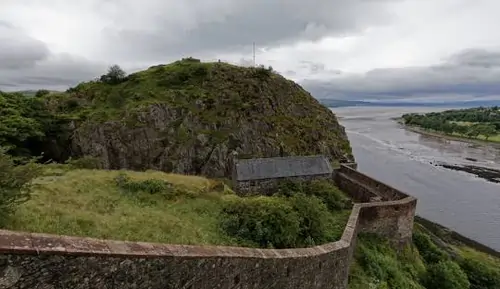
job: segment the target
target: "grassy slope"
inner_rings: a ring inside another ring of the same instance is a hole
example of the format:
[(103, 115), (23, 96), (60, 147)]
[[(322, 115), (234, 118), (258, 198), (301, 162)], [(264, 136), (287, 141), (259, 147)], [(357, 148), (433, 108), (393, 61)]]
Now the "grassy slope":
[[(217, 182), (200, 177), (178, 175), (152, 171), (143, 172), (86, 170), (71, 170), (65, 165), (49, 165), (43, 177), (37, 179), (35, 193), (32, 199), (20, 207), (6, 229), (116, 239), (186, 244), (245, 245), (253, 245), (230, 237), (219, 228), (220, 209), (223, 205), (239, 199), (231, 190)], [(424, 288), (422, 278), (430, 267), (426, 260), (418, 252), (423, 248), (412, 245), (398, 253), (387, 241), (374, 235), (362, 234), (359, 239), (350, 273), (349, 289), (379, 288), (420, 289)], [(142, 192), (131, 194), (122, 190), (114, 180), (124, 172), (131, 180), (142, 181), (154, 179), (168, 181), (182, 193), (175, 198), (166, 199), (160, 196)], [(452, 245), (461, 256), (482, 263), (491, 272), (500, 270), (500, 260), (460, 244)], [(341, 235), (350, 210), (344, 210), (331, 214), (337, 236)], [(420, 235), (424, 233), (418, 224), (416, 228)], [(491, 289), (496, 287), (490, 287), (472, 287), (473, 288)]]
[(355, 259), (351, 267), (349, 279), (349, 289), (358, 289), (375, 288), (379, 289), (388, 288), (406, 289), (410, 288), (421, 289), (425, 288), (419, 282), (419, 275), (425, 272), (426, 268), (424, 263), (417, 250), (413, 245), (406, 248), (401, 252), (397, 252), (387, 241), (373, 235), (363, 234), (359, 237), (355, 254)]
[(34, 196), (30, 201), (20, 207), (9, 226), (9, 229), (60, 234), (140, 241), (150, 241), (170, 243), (197, 244), (235, 244), (235, 242), (218, 234), (217, 223), (217, 209), (224, 198), (231, 197), (221, 192), (209, 192), (210, 181), (203, 178), (166, 174), (159, 172), (126, 172), (133, 180), (161, 179), (186, 188), (190, 195), (171, 201), (142, 192), (135, 196), (125, 194), (115, 185), (114, 178), (118, 175), (119, 171), (75, 170), (69, 172), (61, 171), (61, 175), (50, 175), (38, 179)]
[[(460, 259), (452, 258), (448, 255), (433, 245), (429, 247), (417, 247), (415, 243), (398, 252), (385, 240), (377, 236), (369, 234), (361, 234), (358, 240), (354, 261), (351, 266), (349, 278), (349, 289), (442, 289), (439, 285), (435, 286), (424, 286), (425, 282), (433, 263), (423, 257), (432, 251), (434, 255), (439, 252), (444, 255), (438, 259), (442, 261), (447, 258), (458, 264), (467, 275), (471, 289), (498, 289), (500, 285), (500, 259), (463, 245), (452, 245)], [(473, 267), (481, 265), (472, 272), (463, 263), (472, 262)], [(428, 235), (420, 230), (417, 224), (415, 231), (426, 236)]]
[[(85, 170), (68, 170), (62, 165), (52, 166), (45, 176), (36, 180), (36, 188), (32, 199), (21, 206), (8, 224), (7, 229), (113, 239), (185, 244), (237, 245), (241, 243), (223, 233), (219, 227), (219, 213), (224, 204), (239, 198), (226, 186), (222, 189), (215, 186), (217, 182), (200, 177), (170, 174), (154, 171), (140, 172), (124, 171), (133, 181), (156, 180), (163, 180), (173, 184), (181, 193), (175, 198), (168, 198), (143, 192), (132, 193), (124, 191), (117, 186), (115, 179), (121, 171)], [(331, 213), (333, 222), (330, 227), (335, 238), (339, 237), (342, 233), (351, 210), (343, 210)]]

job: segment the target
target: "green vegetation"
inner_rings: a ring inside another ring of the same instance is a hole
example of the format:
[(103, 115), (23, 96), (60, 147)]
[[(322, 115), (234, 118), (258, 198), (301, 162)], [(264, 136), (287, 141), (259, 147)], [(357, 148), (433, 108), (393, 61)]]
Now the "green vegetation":
[[(2, 183), (2, 196), (20, 196), (15, 198), (0, 198), (0, 205), (10, 204), (9, 216), (1, 226), (7, 229), (123, 240), (206, 245), (229, 245), (268, 248), (305, 247), (338, 240), (342, 233), (350, 213), (351, 201), (330, 182), (319, 181), (308, 183), (285, 182), (281, 184), (277, 193), (272, 196), (238, 197), (221, 181), (207, 179), (202, 177), (178, 175), (155, 171), (136, 172), (87, 169), (96, 166), (91, 158), (70, 160), (67, 164), (55, 164), (37, 165), (32, 163), (15, 165), (12, 157), (2, 153), (0, 170), (4, 176), (12, 176), (1, 180), (21, 180), (17, 182), (7, 181)], [(361, 234), (350, 273), (349, 289), (369, 288), (416, 288), (439, 289), (446, 288), (497, 289), (500, 285), (500, 260), (472, 249), (452, 239), (445, 233), (433, 235), (417, 223), (414, 230), (413, 244), (397, 251), (386, 239), (370, 234)]]
[[(110, 67), (107, 73), (91, 81), (83, 82), (63, 92), (50, 92), (42, 89), (30, 97), (20, 93), (0, 93), (0, 146), (10, 147), (9, 153), (18, 156), (42, 156), (41, 161), (65, 162), (70, 157), (77, 158), (89, 155), (105, 160), (105, 168), (141, 170), (150, 169), (214, 177), (229, 177), (227, 165), (230, 152), (237, 151), (242, 158), (287, 155), (301, 155), (325, 154), (334, 162), (353, 160), (350, 146), (346, 136), (333, 113), (317, 101), (297, 84), (280, 76), (270, 68), (260, 67), (246, 68), (219, 62), (205, 63), (193, 58), (187, 58), (165, 65), (159, 65), (128, 75), (117, 65)], [(127, 159), (127, 166), (123, 166), (123, 159)]]
[[(244, 240), (249, 240), (254, 243), (244, 243), (253, 247), (278, 248), (308, 247), (338, 240), (341, 236), (350, 213), (351, 204), (348, 198), (332, 184), (327, 181), (314, 181), (310, 183), (303, 183), (291, 182), (283, 183), (277, 195), (272, 197), (238, 198), (226, 204), (223, 209), (222, 228), (232, 236)], [(331, 198), (324, 198), (328, 194)], [(316, 191), (316, 187), (322, 189)]]
[[(500, 288), (500, 259), (479, 252), (452, 239), (441, 239), (430, 233), (417, 223), (414, 230), (413, 244), (398, 251), (384, 239), (372, 234), (361, 234), (358, 241), (358, 245), (355, 255), (355, 260), (351, 267), (349, 285), (349, 289), (363, 289), (367, 288), (382, 289), (474, 289), (489, 289)], [(441, 248), (437, 244), (445, 244), (448, 248)]]
[(406, 114), (402, 116), (405, 125), (414, 126), (425, 129), (454, 136), (463, 137), (470, 139), (477, 139), (496, 142), (500, 142), (500, 108), (495, 106), (488, 108), (483, 107), (457, 110), (450, 110), (442, 112), (437, 112), (422, 114)]
[(15, 159), (9, 155), (5, 153), (5, 149), (0, 147), (0, 226), (4, 225), (5, 223), (9, 221), (11, 216), (17, 208), (17, 206), (29, 200), (31, 193), (31, 183), (35, 177), (39, 175), (40, 171), (36, 165), (33, 162), (17, 164)]
[[(306, 197), (302, 191), (298, 190), (267, 197), (242, 198), (237, 196), (222, 182), (199, 177), (170, 174), (156, 171), (136, 172), (80, 169), (93, 166), (91, 160), (72, 160), (67, 164), (37, 165), (42, 175), (34, 180), (31, 197), (14, 202), (19, 207), (8, 220), (3, 227), (14, 230), (126, 240), (190, 244), (242, 245), (252, 247), (275, 248), (311, 246), (338, 240), (342, 233), (350, 213), (350, 204), (345, 196), (329, 182), (314, 182), (311, 186), (320, 187), (336, 195), (335, 199), (343, 200), (343, 205), (330, 210), (320, 197)], [(291, 187), (300, 188), (308, 186), (302, 184), (287, 185)], [(16, 179), (23, 180), (29, 176), (15, 176)], [(23, 167), (14, 167), (24, 173)]]
[[(338, 240), (342, 234), (353, 204), (337, 187), (326, 181), (307, 183), (281, 183), (275, 195), (243, 198), (234, 194), (223, 181), (202, 177), (168, 173), (180, 168), (181, 173), (222, 177), (229, 175), (226, 165), (229, 152), (238, 151), (241, 157), (256, 157), (273, 155), (326, 154), (336, 163), (353, 160), (350, 145), (335, 116), (296, 84), (283, 78), (270, 68), (244, 68), (222, 63), (203, 63), (196, 59), (189, 58), (166, 65), (160, 65), (128, 75), (118, 66), (112, 66), (107, 73), (93, 81), (81, 83), (65, 92), (40, 91), (25, 93), (0, 93), (0, 147), (6, 147), (0, 153), (0, 228), (16, 230), (123, 240), (186, 244), (246, 246), (264, 248), (287, 248), (312, 246)], [(350, 276), (349, 288), (445, 288), (500, 289), (500, 261), (440, 235), (437, 237), (416, 225), (413, 244), (398, 251), (385, 240), (373, 235), (360, 235)], [(498, 113), (491, 109), (476, 109), (477, 113), (456, 111), (433, 115), (404, 115), (406, 124), (446, 132), (450, 125), (451, 133), (495, 140), (493, 133), (484, 127), (493, 125), (498, 132)], [(120, 168), (123, 159), (135, 170), (100, 170), (103, 159), (113, 163), (109, 168)], [(107, 155), (83, 156), (90, 154), (93, 144)], [(152, 167), (166, 172), (146, 170)]]

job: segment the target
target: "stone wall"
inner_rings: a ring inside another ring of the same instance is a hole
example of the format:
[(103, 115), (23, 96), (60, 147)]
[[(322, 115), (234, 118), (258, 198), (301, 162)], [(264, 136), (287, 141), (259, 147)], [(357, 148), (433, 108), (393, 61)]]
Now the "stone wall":
[(360, 232), (367, 232), (376, 233), (381, 236), (388, 238), (391, 242), (399, 247), (403, 246), (411, 241), (414, 221), (414, 217), (417, 200), (410, 197), (403, 200), (365, 204), (361, 213), (359, 228)]
[(403, 245), (411, 241), (417, 199), (376, 180), (371, 178), (356, 170), (348, 166), (341, 165), (340, 169), (335, 172), (335, 180), (340, 189), (347, 193), (356, 201), (364, 203), (359, 225), (360, 232), (367, 232), (376, 233), (387, 238), (397, 245)]
[(233, 188), (237, 193), (243, 195), (262, 194), (267, 195), (272, 194), (276, 187), (280, 182), (289, 181), (303, 181), (322, 180), (326, 179), (327, 180), (332, 178), (332, 174), (324, 174), (320, 175), (314, 175), (282, 178), (252, 180), (236, 181)]
[(397, 200), (404, 199), (410, 196), (388, 185), (374, 179), (346, 165), (341, 165), (339, 169), (336, 171), (335, 175), (339, 175), (339, 174), (347, 176), (351, 179), (358, 182), (366, 187), (370, 188), (370, 190), (375, 192), (385, 200)]
[[(347, 289), (349, 269), (356, 243), (358, 232), (376, 232), (400, 244), (410, 241), (416, 199), (410, 196), (401, 199), (371, 203), (355, 203), (348, 222), (340, 241), (310, 248), (296, 249), (261, 249), (215, 246), (190, 246), (116, 241), (4, 231), (0, 230), (0, 289), (7, 288), (19, 289), (23, 288), (54, 289), (64, 288), (81, 289), (99, 288), (140, 289), (144, 288), (159, 289), (182, 288), (186, 289), (231, 288), (249, 289), (253, 288), (286, 289), (291, 288), (326, 289)], [(353, 184), (368, 186), (377, 182), (365, 176), (352, 173), (348, 167), (341, 167), (347, 174), (336, 174), (336, 180), (349, 174), (350, 189), (356, 188)], [(381, 195), (402, 195), (390, 191)], [(385, 186), (377, 185), (377, 189), (388, 190)], [(369, 192), (381, 193), (374, 189)], [(356, 195), (354, 191), (347, 192)]]
[(354, 201), (364, 203), (366, 202), (381, 201), (385, 199), (378, 195), (376, 191), (365, 185), (340, 172), (336, 172), (334, 175), (334, 180), (337, 185), (342, 191), (347, 192)]

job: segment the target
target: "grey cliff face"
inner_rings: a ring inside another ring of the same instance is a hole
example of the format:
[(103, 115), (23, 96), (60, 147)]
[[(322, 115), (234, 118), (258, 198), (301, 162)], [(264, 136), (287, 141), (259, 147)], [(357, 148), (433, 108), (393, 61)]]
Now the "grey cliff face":
[[(196, 174), (214, 177), (227, 177), (231, 175), (230, 161), (233, 151), (237, 151), (239, 156), (250, 156), (271, 157), (283, 154), (289, 155), (306, 154), (322, 154), (341, 162), (354, 160), (351, 154), (342, 151), (341, 143), (322, 138), (323, 134), (313, 132), (309, 138), (313, 140), (306, 143), (307, 149), (301, 154), (294, 148), (286, 146), (286, 135), (273, 133), (276, 129), (272, 123), (256, 120), (250, 121), (244, 117), (227, 117), (224, 121), (210, 124), (202, 121), (198, 116), (188, 111), (160, 103), (152, 105), (138, 115), (128, 116), (129, 121), (109, 121), (102, 123), (83, 122), (76, 125), (72, 138), (72, 150), (77, 155), (88, 155), (98, 157), (101, 161), (104, 169), (126, 169), (139, 170), (152, 169), (185, 174)], [(322, 129), (332, 132), (339, 141), (348, 142), (344, 128), (338, 124), (335, 116), (331, 113), (331, 120), (326, 122), (329, 126)], [(216, 131), (226, 131), (228, 135), (218, 138), (213, 132)]]

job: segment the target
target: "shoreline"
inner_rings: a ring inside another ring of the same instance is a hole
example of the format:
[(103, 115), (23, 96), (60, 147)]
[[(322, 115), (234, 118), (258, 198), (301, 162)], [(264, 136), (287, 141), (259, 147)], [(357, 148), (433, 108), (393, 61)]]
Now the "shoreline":
[(441, 138), (447, 140), (463, 142), (473, 144), (487, 145), (491, 145), (496, 147), (500, 147), (500, 142), (487, 140), (476, 139), (472, 139), (464, 137), (449, 135), (444, 133), (427, 131), (427, 130), (414, 126), (409, 126), (404, 124), (400, 121), (396, 120), (404, 129), (409, 131), (423, 135)]
[(476, 250), (480, 252), (484, 253), (500, 258), (500, 252), (493, 248), (478, 241), (474, 240), (459, 233), (453, 230), (434, 221), (424, 218), (419, 215), (415, 215), (414, 219), (415, 223), (419, 224), (428, 230), (432, 233), (443, 239), (449, 243), (459, 242), (463, 245), (467, 246)]

